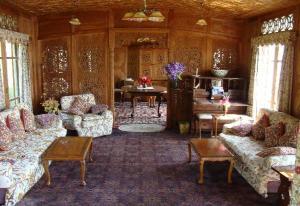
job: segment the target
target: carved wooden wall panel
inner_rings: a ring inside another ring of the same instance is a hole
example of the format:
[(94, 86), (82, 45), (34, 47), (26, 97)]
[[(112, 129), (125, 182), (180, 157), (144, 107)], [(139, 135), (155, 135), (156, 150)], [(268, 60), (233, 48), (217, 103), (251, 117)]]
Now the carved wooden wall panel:
[(77, 80), (76, 83), (78, 93), (92, 93), (96, 96), (96, 101), (100, 103), (108, 103), (108, 87), (107, 54), (106, 46), (107, 44), (107, 37), (105, 33), (101, 33), (97, 34), (92, 34), (76, 35), (74, 45), (75, 43), (75, 52), (74, 59), (75, 57), (76, 76), (75, 74)]
[(172, 35), (171, 46), (171, 51), (170, 53), (171, 61), (177, 61), (182, 63), (186, 65), (186, 71), (194, 73), (198, 67), (200, 72), (205, 71), (206, 51), (206, 41), (205, 37), (202, 36), (194, 33), (182, 32), (176, 32)]
[(69, 36), (64, 38), (54, 39), (48, 40), (44, 40), (40, 41), (41, 54), (41, 58), (42, 84), (42, 95), (44, 99), (51, 97), (58, 99), (62, 96), (72, 93), (72, 72), (70, 62), (70, 52), (71, 54), (70, 45), (70, 40)]
[(239, 55), (238, 46), (238, 42), (234, 41), (222, 40), (213, 40), (212, 45), (212, 68), (217, 69), (229, 69), (231, 70), (231, 74), (235, 73), (239, 63), (238, 60), (238, 53)]
[(115, 83), (116, 83), (127, 78), (127, 48), (125, 47), (121, 48), (115, 48), (114, 51), (114, 71)]

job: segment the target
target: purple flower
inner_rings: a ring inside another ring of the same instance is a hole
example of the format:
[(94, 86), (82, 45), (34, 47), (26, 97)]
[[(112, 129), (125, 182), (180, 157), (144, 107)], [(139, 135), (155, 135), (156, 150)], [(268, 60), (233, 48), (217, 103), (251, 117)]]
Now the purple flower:
[(186, 67), (182, 64), (178, 62), (172, 62), (174, 63), (170, 63), (165, 66), (165, 70), (168, 76), (171, 80), (174, 80), (181, 79), (180, 75), (184, 72), (185, 68)]

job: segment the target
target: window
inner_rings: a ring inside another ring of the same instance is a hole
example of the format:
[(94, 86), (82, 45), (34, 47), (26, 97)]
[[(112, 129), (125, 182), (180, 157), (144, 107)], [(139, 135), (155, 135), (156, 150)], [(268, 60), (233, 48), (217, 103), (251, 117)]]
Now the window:
[(17, 57), (18, 51), (18, 46), (17, 44), (6, 41), (5, 43), (6, 53), (6, 70), (7, 78), (8, 86), (7, 84), (8, 94), (8, 98), (9, 104), (10, 106), (14, 106), (18, 103), (20, 102), (20, 86), (21, 74), (19, 71), (18, 64), (18, 55)]
[(280, 44), (272, 44), (270, 45), (258, 46), (256, 66), (256, 70), (254, 80), (254, 88), (253, 99), (254, 111), (253, 115), (256, 116), (261, 108), (266, 108), (274, 110), (278, 110), (279, 101), (278, 103), (279, 95), (279, 86), (282, 64), (284, 50), (284, 46)]
[(289, 31), (294, 29), (294, 18), (293, 14), (291, 14), (287, 16), (282, 16), (281, 18), (269, 19), (271, 20), (264, 21), (261, 27), (261, 33), (265, 35), (266, 34), (276, 33), (282, 31)]

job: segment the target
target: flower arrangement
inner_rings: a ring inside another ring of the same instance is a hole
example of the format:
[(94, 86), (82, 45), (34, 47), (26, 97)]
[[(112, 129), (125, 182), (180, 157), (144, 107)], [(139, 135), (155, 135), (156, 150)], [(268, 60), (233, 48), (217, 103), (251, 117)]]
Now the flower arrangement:
[(169, 78), (174, 81), (179, 80), (177, 79), (181, 80), (181, 75), (184, 71), (185, 70), (185, 66), (182, 64), (178, 62), (172, 62), (174, 63), (170, 63), (165, 66), (165, 68), (164, 68)]
[(146, 85), (151, 85), (151, 79), (150, 78), (146, 76), (141, 76), (143, 77), (140, 77), (138, 81), (140, 85), (142, 85), (144, 88), (148, 86)]
[(223, 98), (224, 99), (220, 100), (220, 104), (222, 105), (222, 109), (223, 109), (225, 115), (227, 114), (228, 110), (229, 109), (231, 105), (229, 100), (230, 96), (230, 94), (228, 93), (224, 93)]
[(44, 107), (44, 111), (48, 113), (54, 113), (54, 114), (59, 112), (58, 106), (59, 108), (59, 102), (53, 98), (48, 98), (50, 99), (46, 100), (42, 103), (40, 104)]

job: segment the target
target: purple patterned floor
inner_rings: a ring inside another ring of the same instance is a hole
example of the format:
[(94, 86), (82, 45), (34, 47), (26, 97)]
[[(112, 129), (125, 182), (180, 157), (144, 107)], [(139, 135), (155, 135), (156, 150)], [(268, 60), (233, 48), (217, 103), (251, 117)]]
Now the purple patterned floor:
[(205, 185), (197, 185), (198, 170), (197, 157), (193, 155), (193, 163), (187, 164), (187, 143), (188, 137), (167, 131), (160, 133), (127, 133), (114, 130), (113, 135), (94, 139), (94, 157), (95, 161), (87, 164), (87, 186), (83, 187), (79, 186), (79, 163), (75, 162), (55, 162), (51, 165), (50, 170), (52, 177), (52, 185), (49, 187), (45, 186), (45, 179), (43, 178), (29, 191), (25, 197), (18, 205), (23, 206), (28, 205), (79, 206), (102, 205), (132, 206), (136, 205), (159, 206), (163, 205), (210, 206), (230, 206), (241, 205), (246, 206), (273, 205), (271, 199), (267, 200), (258, 195), (246, 181), (235, 171), (233, 175), (233, 184), (229, 186), (226, 182), (226, 164), (209, 164), (205, 165)]
[(166, 119), (167, 105), (166, 103), (162, 103), (160, 108), (161, 116), (160, 118), (158, 117), (157, 112), (157, 101), (156, 103), (156, 107), (154, 108), (150, 108), (146, 102), (138, 102), (138, 103), (135, 109), (135, 114), (134, 118), (130, 118), (132, 117), (130, 116), (132, 112), (131, 103), (129, 102), (120, 103), (122, 102), (116, 102), (115, 105), (116, 120), (115, 125), (116, 127), (122, 125), (122, 124), (141, 123), (150, 123), (159, 124), (165, 126), (166, 124)]

